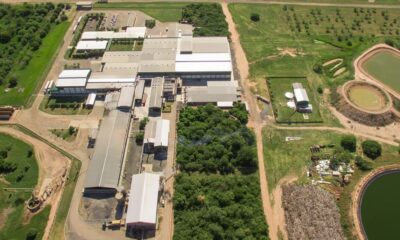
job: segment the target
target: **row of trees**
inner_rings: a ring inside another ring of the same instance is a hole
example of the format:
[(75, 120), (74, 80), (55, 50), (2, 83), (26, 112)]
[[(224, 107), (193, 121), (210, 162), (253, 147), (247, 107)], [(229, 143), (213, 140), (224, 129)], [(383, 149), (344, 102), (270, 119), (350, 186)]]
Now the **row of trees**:
[(229, 36), (228, 26), (223, 13), (221, 5), (216, 3), (196, 3), (194, 4), (190, 4), (184, 7), (182, 11), (182, 17), (181, 21), (190, 23), (195, 26), (194, 32), (194, 36)]
[(195, 108), (184, 108), (181, 112), (178, 127), (178, 138), (177, 161), (182, 172), (176, 177), (174, 199), (174, 218), (175, 224), (174, 239), (178, 240), (189, 239), (268, 239), (267, 228), (262, 212), (258, 176), (256, 172), (255, 140), (253, 133), (246, 128), (247, 114), (244, 105), (237, 104), (233, 109), (228, 112), (220, 109), (212, 105), (208, 105)]
[(195, 171), (227, 174), (231, 173), (238, 169), (244, 172), (255, 171), (257, 165), (255, 148), (254, 144), (255, 140), (254, 134), (244, 125), (247, 121), (247, 113), (245, 107), (241, 105), (237, 105), (229, 112), (225, 112), (211, 105), (208, 105), (196, 108), (186, 108), (181, 111), (178, 127), (179, 142), (177, 147), (178, 151), (177, 158), (177, 162), (182, 170), (190, 172), (197, 172)]
[(33, 53), (41, 46), (42, 40), (48, 33), (53, 25), (58, 23), (67, 19), (63, 11), (66, 7), (66, 5), (62, 4), (55, 5), (51, 3), (47, 3), (43, 4), (32, 4), (12, 5), (0, 4), (0, 84), (7, 82), (9, 83), (9, 87), (16, 87), (18, 80), (13, 76), (11, 76), (13, 71), (25, 68), (31, 60)]

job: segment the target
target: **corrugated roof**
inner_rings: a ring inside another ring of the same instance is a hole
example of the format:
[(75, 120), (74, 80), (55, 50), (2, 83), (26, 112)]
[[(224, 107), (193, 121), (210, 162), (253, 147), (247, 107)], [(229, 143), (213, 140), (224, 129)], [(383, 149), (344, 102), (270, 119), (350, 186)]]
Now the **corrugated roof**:
[(306, 90), (303, 88), (295, 88), (294, 91), (295, 98), (297, 102), (309, 102), (309, 100)]
[(120, 83), (108, 82), (101, 83), (103, 82), (93, 82), (89, 83), (89, 81), (86, 85), (86, 89), (91, 90), (100, 90), (98, 89), (107, 90), (105, 89), (112, 90), (119, 89), (125, 86), (134, 86), (134, 82), (124, 82)]
[(180, 40), (180, 52), (192, 52), (193, 48), (193, 37), (191, 36), (182, 36)]
[(162, 106), (162, 96), (163, 82), (163, 78), (158, 78), (160, 77), (152, 79), (151, 88), (151, 92), (149, 104), (149, 108), (161, 108)]
[(193, 40), (193, 53), (230, 53), (230, 49), (229, 44), (227, 37), (194, 37)]
[(85, 188), (93, 188), (97, 187), (110, 188), (117, 188), (119, 182), (119, 178), (121, 170), (127, 136), (129, 127), (130, 113), (117, 110), (111, 110), (103, 119), (100, 128), (96, 143), (94, 152), (87, 171), (85, 183)]
[(143, 223), (150, 224), (156, 224), (157, 209), (158, 203), (158, 197), (160, 181), (160, 176), (156, 174), (148, 173), (140, 173), (132, 176), (131, 187), (129, 198), (128, 211), (127, 209), (126, 222), (128, 224)]
[(206, 61), (213, 62), (229, 62), (231, 61), (231, 57), (230, 53), (194, 53), (192, 54), (177, 54), (176, 57), (176, 62), (208, 62)]
[(124, 32), (104, 31), (91, 31), (83, 32), (82, 37), (81, 35), (81, 40), (86, 40), (107, 39), (131, 39), (144, 38), (145, 36), (146, 28), (144, 27), (134, 27), (128, 32)]
[(106, 51), (103, 56), (102, 58), (102, 62), (109, 63), (107, 62), (120, 63), (133, 62), (137, 62), (139, 61), (142, 54), (142, 51)]
[(79, 41), (76, 47), (77, 50), (102, 50), (106, 49), (108, 42), (108, 40), (105, 40), (101, 41)]
[(145, 85), (145, 81), (143, 80), (138, 80), (135, 89), (135, 93), (134, 95), (135, 99), (142, 99), (143, 97), (144, 89)]
[(85, 87), (87, 79), (85, 78), (59, 78), (55, 83), (55, 87)]
[(155, 140), (154, 145), (155, 147), (159, 146), (168, 147), (168, 143), (170, 126), (170, 121), (165, 119), (158, 119), (157, 122)]
[(130, 108), (132, 105), (135, 91), (135, 87), (122, 87), (121, 89), (121, 93), (118, 102), (117, 107), (120, 108)]
[(140, 63), (138, 72), (141, 73), (164, 73), (175, 72), (175, 60), (159, 60), (155, 61), (141, 61)]
[(86, 103), (85, 101), (85, 105), (92, 105), (90, 106), (94, 105), (96, 98), (96, 94), (94, 93), (90, 93), (87, 98)]
[(189, 103), (206, 103), (211, 102), (209, 103), (226, 102), (235, 102), (238, 100), (237, 97), (237, 90), (235, 87), (221, 86), (198, 86), (194, 87), (186, 87), (186, 101)]
[(176, 62), (175, 67), (175, 71), (179, 73), (184, 73), (197, 72), (195, 73), (202, 72), (230, 72), (232, 71), (232, 67), (231, 62)]
[(59, 75), (59, 78), (87, 78), (89, 75), (91, 71), (90, 69), (71, 69), (67, 70), (63, 70)]

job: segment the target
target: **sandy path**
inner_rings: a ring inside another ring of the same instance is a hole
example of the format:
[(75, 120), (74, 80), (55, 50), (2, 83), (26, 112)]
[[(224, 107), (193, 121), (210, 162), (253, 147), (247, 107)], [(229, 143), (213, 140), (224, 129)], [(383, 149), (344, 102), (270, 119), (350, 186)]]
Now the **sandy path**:
[[(61, 176), (69, 166), (69, 159), (64, 156), (57, 151), (52, 148), (39, 140), (25, 134), (15, 129), (7, 127), (0, 126), (0, 132), (8, 134), (29, 144), (33, 146), (36, 158), (38, 163), (39, 169), (39, 174), (38, 183), (35, 189), (39, 190), (45, 178), (50, 178), (55, 179)], [(55, 217), (62, 191), (58, 191), (47, 200), (46, 203), (52, 205), (49, 216), (46, 226), (43, 238), (46, 240)]]
[(271, 204), (266, 175), (264, 162), (263, 149), (262, 134), (263, 122), (260, 116), (255, 96), (251, 93), (250, 88), (251, 84), (248, 79), (249, 71), (249, 65), (244, 51), (240, 44), (240, 37), (237, 31), (232, 17), (226, 2), (221, 2), (222, 8), (225, 15), (229, 30), (231, 34), (231, 44), (236, 65), (238, 69), (241, 78), (240, 80), (243, 91), (243, 99), (248, 103), (250, 116), (248, 125), (253, 128), (256, 136), (257, 152), (259, 171), (260, 186), (263, 209), (266, 221), (268, 223), (269, 237), (273, 240), (278, 239), (278, 230), (285, 231), (284, 222), (279, 216), (279, 214), (275, 215), (273, 210)]

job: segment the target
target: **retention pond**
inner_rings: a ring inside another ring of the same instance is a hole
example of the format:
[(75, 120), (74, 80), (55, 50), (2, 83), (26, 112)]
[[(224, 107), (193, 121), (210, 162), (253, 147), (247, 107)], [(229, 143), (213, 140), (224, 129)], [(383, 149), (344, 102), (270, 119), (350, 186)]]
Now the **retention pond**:
[(364, 230), (368, 240), (395, 239), (400, 239), (400, 171), (392, 171), (380, 175), (374, 178), (367, 186), (362, 197), (361, 210), (361, 218)]

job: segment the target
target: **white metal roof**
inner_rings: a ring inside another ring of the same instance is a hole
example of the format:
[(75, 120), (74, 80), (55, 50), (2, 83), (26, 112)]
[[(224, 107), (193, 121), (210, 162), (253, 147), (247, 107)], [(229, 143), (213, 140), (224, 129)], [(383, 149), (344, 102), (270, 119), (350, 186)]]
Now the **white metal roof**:
[(56, 84), (55, 82), (55, 87), (84, 87), (86, 84), (86, 78), (61, 78), (57, 79)]
[(218, 103), (217, 101), (217, 106), (220, 107), (233, 107), (233, 102), (231, 101), (219, 101)]
[(102, 50), (106, 49), (108, 42), (108, 40), (96, 41), (92, 40), (94, 41), (79, 41), (76, 47), (77, 50)]
[(121, 88), (121, 92), (117, 105), (117, 107), (130, 108), (132, 105), (134, 97), (135, 89), (136, 88), (132, 86), (130, 87), (123, 87)]
[(189, 72), (230, 72), (232, 71), (232, 67), (231, 62), (176, 62), (175, 67), (175, 71), (180, 73)]
[(158, 119), (157, 122), (156, 126), (156, 130), (155, 141), (154, 146), (163, 146), (167, 147), (168, 145), (168, 138), (170, 126), (170, 121), (165, 119)]
[(156, 224), (157, 208), (159, 187), (160, 181), (160, 176), (156, 174), (148, 173), (140, 173), (132, 176), (131, 187), (129, 198), (129, 202), (128, 207), (126, 218), (126, 224), (135, 224), (139, 223)]
[(90, 78), (88, 81), (88, 83), (131, 83), (135, 82), (136, 78), (134, 77), (121, 77), (115, 76), (117, 77), (109, 76), (104, 76), (104, 78), (98, 77), (94, 78)]
[(112, 38), (119, 39), (129, 39), (144, 38), (145, 36), (145, 28), (141, 27), (132, 27), (132, 29), (128, 32), (129, 31), (125, 32), (103, 31), (88, 31), (83, 33), (81, 39), (82, 40), (107, 39), (114, 39)]
[(309, 102), (309, 99), (307, 93), (304, 88), (295, 88), (294, 90), (294, 94), (297, 102)]
[(87, 78), (91, 71), (90, 69), (71, 69), (69, 70), (64, 70), (60, 73), (59, 78)]
[(87, 98), (86, 103), (85, 101), (85, 105), (94, 105), (96, 98), (96, 94), (94, 93), (90, 93)]
[(229, 62), (231, 61), (231, 57), (229, 53), (194, 53), (192, 54), (177, 54), (176, 57), (176, 62), (187, 62), (185, 61), (194, 62), (207, 62), (205, 61), (217, 62), (224, 61)]

